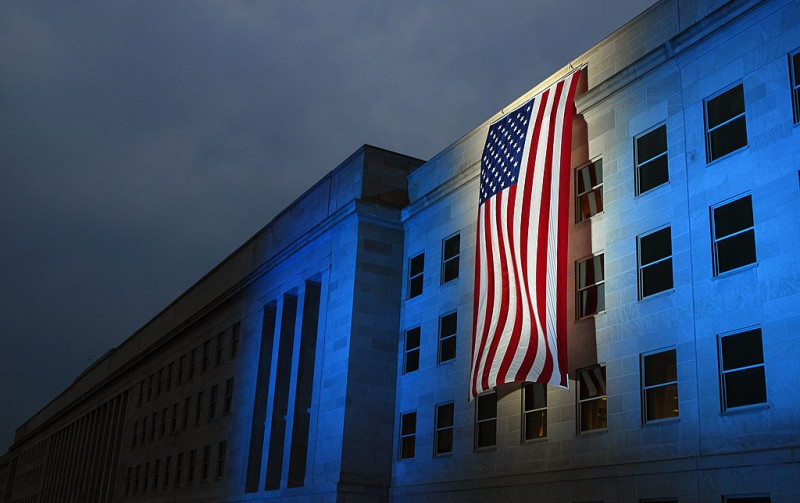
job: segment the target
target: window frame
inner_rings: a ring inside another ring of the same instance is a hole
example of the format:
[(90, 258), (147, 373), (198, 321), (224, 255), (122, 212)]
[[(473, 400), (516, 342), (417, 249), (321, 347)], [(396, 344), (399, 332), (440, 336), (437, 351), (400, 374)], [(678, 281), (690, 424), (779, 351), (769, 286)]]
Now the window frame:
[[(497, 390), (490, 390), (479, 394), (475, 399), (473, 432), (474, 430), (474, 450), (477, 452), (487, 450), (496, 449), (497, 445), (498, 401)], [(490, 444), (480, 445), (481, 441), (480, 426), (487, 423), (494, 423), (494, 442)], [(487, 418), (480, 419), (480, 406), (482, 399), (486, 399), (493, 396), (494, 402), (495, 415)]]
[[(398, 460), (403, 461), (409, 459), (415, 459), (416, 455), (416, 442), (417, 420), (417, 410), (400, 413), (398, 436)], [(414, 425), (412, 433), (404, 433), (404, 418), (413, 414), (414, 416)], [(404, 441), (410, 438), (411, 442), (413, 454), (410, 456), (405, 456)]]
[[(662, 122), (635, 136), (633, 140), (634, 178), (635, 182), (635, 196), (637, 197), (652, 191), (669, 183), (669, 152), (667, 130), (666, 122)], [(664, 151), (657, 155), (648, 159), (643, 162), (639, 162), (639, 140), (663, 127), (665, 130), (665, 138), (667, 138)], [(641, 170), (653, 164), (664, 156), (667, 160), (667, 179), (662, 183), (646, 190), (641, 190)]]
[[(678, 384), (679, 381), (677, 373), (677, 350), (675, 346), (667, 347), (647, 352), (640, 354), (640, 394), (642, 421), (642, 425), (676, 421), (680, 419), (680, 396)], [(648, 410), (647, 391), (674, 385), (676, 389), (678, 409), (677, 414), (672, 416), (648, 420)], [(646, 358), (668, 352), (674, 352), (676, 373), (675, 381), (666, 381), (650, 385), (646, 385)]]
[[(454, 446), (454, 435), (455, 413), (454, 401), (447, 402), (441, 403), (435, 405), (434, 424), (433, 449), (433, 456), (438, 457), (452, 455)], [(451, 407), (452, 413), (452, 421), (450, 425), (439, 425), (440, 413), (441, 409), (448, 406)], [(439, 435), (445, 431), (450, 431), (450, 449), (445, 451), (439, 451)]]
[[(671, 225), (668, 224), (660, 227), (637, 236), (636, 240), (637, 248), (637, 271), (638, 293), (638, 300), (642, 300), (666, 292), (674, 290), (674, 267), (672, 242)], [(669, 254), (646, 264), (642, 263), (642, 240), (666, 229), (669, 234)], [(645, 289), (644, 272), (646, 268), (668, 261), (670, 261), (670, 286), (652, 293), (645, 295)]]
[[(587, 319), (605, 312), (605, 270), (604, 250), (582, 258), (575, 261), (575, 311), (576, 321)], [(580, 288), (580, 265), (590, 260), (593, 260), (597, 257), (602, 257), (602, 279), (597, 282), (589, 284)], [(587, 314), (582, 312), (580, 299), (581, 293), (592, 288), (596, 288), (602, 285), (603, 294), (603, 309)]]
[[(597, 215), (604, 213), (604, 196), (603, 189), (604, 183), (602, 155), (574, 169), (575, 181), (575, 194), (574, 198), (575, 214), (575, 224), (580, 223), (585, 221), (589, 221)], [(599, 183), (579, 193), (579, 175), (581, 170), (589, 168), (599, 162), (601, 174)], [(584, 218), (580, 209), (580, 198), (589, 194), (599, 189), (600, 197), (600, 203), (603, 208), (591, 215)]]
[[(460, 230), (442, 240), (441, 268), (440, 273), (440, 284), (443, 285), (457, 280), (460, 276), (460, 259), (461, 249)], [(454, 239), (458, 239), (458, 250), (453, 257), (447, 257), (446, 253), (447, 247), (447, 242)], [(456, 262), (455, 263), (456, 272), (454, 277), (449, 279), (446, 278), (446, 268), (449, 263)]]
[[(605, 364), (596, 364), (576, 370), (577, 381), (576, 390), (576, 427), (578, 435), (582, 435), (608, 431), (608, 405), (607, 382), (607, 368)], [(603, 394), (590, 397), (585, 399), (581, 399), (581, 372), (591, 370), (596, 368), (604, 369), (606, 376), (604, 385)], [(606, 404), (606, 413), (605, 426), (591, 429), (583, 430), (582, 425), (582, 404), (600, 400), (605, 400)]]
[[(721, 413), (725, 414), (745, 410), (756, 408), (767, 408), (769, 403), (766, 368), (763, 346), (763, 332), (760, 326), (752, 326), (741, 329), (717, 335), (718, 366)], [(738, 372), (751, 370), (757, 368), (761, 368), (764, 376), (764, 401), (760, 402), (756, 402), (735, 406), (729, 406), (727, 402), (727, 387), (726, 375)], [(723, 341), (725, 338), (757, 331), (761, 345), (761, 362), (757, 364), (746, 365), (732, 369), (724, 370)]]
[[(425, 252), (421, 251), (412, 256), (409, 257), (408, 261), (407, 284), (407, 291), (406, 298), (409, 300), (422, 296), (424, 292), (424, 283), (425, 261)], [(412, 262), (421, 256), (422, 264), (422, 270), (417, 274), (412, 275)], [(419, 293), (412, 295), (412, 284), (415, 280), (419, 279), (420, 286)]]
[[(800, 47), (788, 54), (790, 85), (792, 99), (793, 119), (793, 124), (800, 124), (800, 62), (797, 67), (794, 66), (794, 58), (800, 55)], [(798, 84), (795, 84), (795, 80), (797, 80)]]
[[(704, 130), (706, 153), (706, 164), (710, 164), (714, 162), (734, 154), (746, 148), (749, 144), (747, 133), (747, 125), (746, 114), (747, 110), (745, 96), (743, 81), (738, 81), (707, 97), (703, 101)], [(745, 140), (743, 145), (725, 154), (714, 157), (712, 151), (711, 137), (712, 133), (730, 124), (739, 119), (744, 117), (745, 125)], [(708, 107), (709, 103), (738, 87), (742, 86), (742, 104), (743, 112), (735, 116), (729, 118), (710, 128), (709, 127), (709, 118)]]
[[(456, 360), (457, 356), (457, 352), (458, 316), (458, 310), (454, 310), (439, 316), (439, 320), (437, 344), (437, 366), (447, 362)], [(443, 327), (444, 319), (451, 316), (455, 316), (455, 328), (452, 334), (443, 335)], [(443, 343), (448, 342), (452, 339), (453, 341), (453, 357), (445, 360), (442, 359), (442, 349)]]
[[(524, 382), (521, 387), (521, 439), (522, 443), (542, 441), (547, 439), (547, 422), (548, 418), (547, 397), (547, 385), (544, 383), (534, 382)], [(542, 415), (540, 422), (544, 427), (544, 434), (534, 437), (528, 438), (527, 421), (527, 416), (539, 413)], [(539, 386), (543, 388), (544, 405), (537, 407), (534, 399), (532, 409), (526, 409), (526, 398), (530, 388), (532, 393), (534, 386)]]
[[(709, 211), (712, 252), (712, 270), (714, 278), (750, 267), (758, 263), (757, 250), (755, 239), (755, 214), (753, 211), (753, 200), (751, 192), (747, 192), (733, 197), (709, 207)], [(727, 239), (744, 234), (747, 232), (753, 232), (753, 247), (754, 259), (753, 261), (731, 269), (720, 271), (719, 267), (719, 243)], [(739, 200), (750, 197), (750, 210), (753, 221), (752, 226), (735, 231), (719, 238), (716, 235), (716, 225), (715, 210), (736, 202)]]
[[(420, 366), (421, 338), (421, 326), (416, 326), (406, 330), (404, 336), (404, 343), (402, 371), (403, 375), (418, 371)], [(416, 352), (417, 356), (417, 367), (411, 370), (408, 369), (408, 355), (413, 352)], [(415, 347), (409, 348), (408, 344), (408, 340), (409, 333), (416, 330), (418, 333), (417, 338), (418, 342)]]

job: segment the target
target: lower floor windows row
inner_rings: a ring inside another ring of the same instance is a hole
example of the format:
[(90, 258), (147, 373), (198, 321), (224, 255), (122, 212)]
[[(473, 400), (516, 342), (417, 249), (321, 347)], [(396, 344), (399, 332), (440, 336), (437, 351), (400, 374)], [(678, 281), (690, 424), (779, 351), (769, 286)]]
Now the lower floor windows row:
[(198, 477), (200, 481), (207, 481), (212, 474), (218, 480), (224, 477), (227, 452), (227, 441), (222, 441), (217, 444), (216, 460), (212, 466), (212, 444), (205, 445), (202, 449), (202, 457), (198, 468), (198, 449), (192, 449), (187, 452), (182, 452), (149, 462), (127, 467), (125, 482), (125, 494), (135, 494), (141, 492), (154, 491), (193, 483)]

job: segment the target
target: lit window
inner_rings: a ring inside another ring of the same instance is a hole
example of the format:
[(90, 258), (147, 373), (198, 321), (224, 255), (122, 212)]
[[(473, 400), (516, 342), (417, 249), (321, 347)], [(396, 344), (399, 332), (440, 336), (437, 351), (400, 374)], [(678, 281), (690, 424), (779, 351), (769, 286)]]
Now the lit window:
[(442, 267), (441, 275), (442, 279), (441, 282), (445, 283), (458, 278), (459, 274), (460, 239), (460, 234), (457, 234), (444, 240), (443, 244)]
[(406, 331), (404, 356), (403, 371), (404, 374), (418, 370), (419, 366), (420, 348), (420, 327), (416, 327)]
[(643, 423), (663, 419), (677, 417), (679, 413), (676, 355), (676, 349), (671, 349), (641, 356), (641, 363)]
[(638, 237), (638, 265), (639, 298), (641, 299), (659, 292), (671, 289), (673, 285), (671, 237), (671, 228), (667, 227), (657, 231)]
[(668, 182), (669, 178), (667, 148), (666, 125), (663, 125), (651, 131), (638, 137), (634, 141), (636, 191), (637, 195), (641, 194)]
[(603, 211), (603, 201), (602, 188), (603, 180), (602, 159), (598, 160), (576, 170), (576, 217), (578, 222), (585, 220)]
[(438, 355), (438, 364), (455, 358), (456, 352), (457, 318), (457, 312), (454, 312), (440, 317)]
[(800, 123), (800, 51), (796, 51), (795, 53), (789, 55), (790, 72), (791, 78), (792, 96), (794, 123)]
[(604, 366), (593, 366), (593, 367), (578, 370), (578, 418), (579, 432), (584, 432), (607, 428), (606, 370)]
[(766, 384), (761, 329), (755, 329), (744, 332), (719, 337), (720, 378), (722, 393), (722, 407), (723, 411), (738, 407), (766, 403)]
[(401, 414), (400, 423), (400, 436), (399, 456), (400, 460), (414, 458), (415, 456), (416, 419), (416, 412), (408, 412), (410, 413)]
[(408, 285), (408, 299), (413, 298), (422, 294), (423, 290), (424, 264), (424, 253), (420, 253), (409, 260)]
[(599, 254), (577, 263), (577, 271), (576, 276), (577, 284), (576, 288), (577, 302), (576, 314), (578, 319), (601, 312), (605, 310), (604, 295), (604, 254)]
[(747, 145), (747, 139), (743, 85), (739, 84), (718, 95), (705, 101), (705, 118), (707, 161), (710, 162), (735, 151)]
[(522, 437), (523, 441), (545, 438), (547, 435), (547, 394), (546, 385), (542, 383), (526, 383), (523, 385), (522, 400), (523, 407), (522, 420)]
[(712, 208), (711, 212), (713, 243), (714, 276), (756, 262), (756, 256), (752, 202), (751, 196), (747, 195), (731, 202)]
[(450, 403), (437, 405), (436, 410), (434, 440), (434, 455), (438, 455), (446, 453), (452, 453), (453, 447), (454, 403)]
[(497, 396), (496, 392), (492, 391), (478, 396), (476, 402), (475, 425), (475, 448), (479, 449), (496, 446), (497, 414)]

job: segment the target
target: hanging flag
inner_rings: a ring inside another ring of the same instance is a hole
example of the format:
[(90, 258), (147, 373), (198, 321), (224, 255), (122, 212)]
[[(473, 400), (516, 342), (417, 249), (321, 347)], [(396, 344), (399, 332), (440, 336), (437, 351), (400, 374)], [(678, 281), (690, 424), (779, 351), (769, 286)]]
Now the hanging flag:
[(471, 397), (501, 384), (512, 382), (543, 382), (567, 387), (566, 300), (567, 260), (567, 236), (569, 215), (572, 125), (575, 89), (580, 75), (577, 70), (490, 126), (481, 163), (476, 249), (473, 318), (473, 344), (470, 386)]

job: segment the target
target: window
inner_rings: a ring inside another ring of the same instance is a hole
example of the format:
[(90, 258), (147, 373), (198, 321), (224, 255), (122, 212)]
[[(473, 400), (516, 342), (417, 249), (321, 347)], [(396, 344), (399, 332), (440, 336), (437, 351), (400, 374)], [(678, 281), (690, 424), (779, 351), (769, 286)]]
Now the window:
[(200, 391), (197, 395), (195, 414), (195, 424), (199, 424), (201, 419), (202, 413), (204, 406), (204, 392)]
[(410, 413), (401, 414), (400, 421), (400, 430), (399, 437), (400, 441), (399, 450), (399, 460), (414, 458), (415, 454), (416, 419), (416, 412), (408, 412)]
[(770, 503), (771, 500), (769, 496), (738, 496), (734, 497), (723, 497), (724, 503)]
[(460, 237), (460, 233), (445, 239), (443, 243), (441, 280), (442, 284), (458, 278), (459, 274)]
[(440, 363), (454, 359), (456, 354), (457, 317), (457, 311), (440, 317), (438, 355), (438, 363)]
[(578, 319), (601, 312), (605, 310), (604, 297), (604, 255), (600, 254), (581, 261), (577, 262), (576, 282), (577, 280), (576, 293), (577, 297), (576, 304), (576, 313)]
[(661, 125), (655, 129), (634, 139), (635, 175), (637, 196), (664, 184), (669, 181), (667, 146), (666, 125)]
[(139, 421), (135, 421), (133, 426), (132, 439), (131, 446), (132, 448), (136, 446), (137, 444), (137, 436), (139, 425)]
[(151, 422), (150, 427), (150, 442), (153, 442), (155, 438), (156, 428), (157, 413), (153, 413)]
[(191, 403), (191, 397), (187, 397), (184, 402), (184, 412), (182, 426), (185, 430), (188, 426), (189, 418), (189, 414)]
[(206, 445), (203, 449), (203, 457), (201, 469), (201, 480), (206, 481), (208, 478), (210, 460), (211, 445)]
[(156, 384), (156, 388), (155, 397), (157, 398), (161, 395), (162, 389), (163, 368), (158, 370), (157, 375)]
[(584, 432), (607, 428), (606, 385), (606, 368), (600, 365), (578, 370), (578, 420), (579, 432)]
[(202, 374), (207, 371), (210, 358), (210, 350), (211, 340), (209, 339), (203, 343), (202, 350), (202, 355), (201, 368), (200, 373)]
[(713, 161), (737, 150), (747, 145), (747, 139), (743, 85), (739, 84), (705, 101), (705, 118), (707, 162)]
[(722, 396), (722, 407), (723, 411), (739, 407), (767, 403), (764, 361), (761, 332), (760, 328), (743, 332), (720, 336), (719, 341), (720, 376)]
[(134, 493), (138, 492), (139, 487), (140, 473), (141, 465), (137, 465), (135, 470), (135, 474), (133, 491)]
[(218, 390), (219, 386), (214, 384), (211, 388), (209, 404), (208, 415), (209, 420), (215, 418), (217, 399), (218, 401)]
[(641, 376), (642, 396), (641, 400), (643, 423), (676, 417), (679, 415), (676, 354), (675, 348), (669, 350), (641, 355)]
[(451, 402), (446, 404), (441, 404), (436, 406), (435, 421), (434, 444), (434, 455), (439, 455), (452, 452), (453, 448), (454, 412), (454, 404)]
[(128, 467), (127, 470), (126, 480), (125, 485), (125, 494), (129, 494), (130, 492), (131, 483), (132, 467)]
[(146, 491), (148, 487), (148, 481), (150, 470), (150, 464), (148, 461), (145, 465), (143, 476), (143, 480), (142, 491)]
[(409, 260), (408, 285), (408, 298), (410, 299), (418, 296), (422, 294), (423, 290), (424, 264), (424, 253), (420, 253)]
[(152, 490), (154, 491), (157, 490), (160, 471), (160, 460), (158, 459), (154, 461), (153, 480)]
[(151, 401), (153, 394), (153, 383), (154, 375), (151, 374), (148, 378), (148, 385), (147, 392), (146, 403), (149, 403)]
[(789, 59), (792, 93), (793, 113), (794, 123), (800, 123), (800, 49), (794, 53), (789, 55)]
[(673, 286), (671, 236), (671, 228), (667, 227), (651, 233), (638, 237), (638, 266), (639, 300), (659, 292), (671, 289)]
[(216, 474), (216, 478), (219, 479), (224, 476), (227, 442), (223, 441), (218, 443), (218, 452)]
[(222, 333), (217, 334), (216, 341), (215, 365), (221, 365), (224, 348), (224, 337), (225, 335), (223, 331)]
[(146, 441), (146, 434), (147, 430), (148, 416), (144, 416), (142, 420), (142, 431), (140, 445), (143, 445)]
[(196, 458), (197, 450), (192, 448), (189, 453), (188, 469), (187, 478), (187, 482), (191, 483), (193, 481), (196, 463)]
[(174, 362), (170, 362), (168, 365), (167, 370), (167, 375), (166, 390), (168, 393), (171, 389), (173, 382), (173, 380)]
[(547, 434), (547, 392), (546, 385), (542, 383), (526, 383), (523, 385), (522, 400), (522, 437), (523, 441), (546, 438)]
[(239, 330), (241, 324), (237, 323), (233, 325), (232, 330), (231, 343), (230, 350), (229, 359), (233, 359), (236, 355), (238, 350), (239, 340)]
[(175, 486), (180, 485), (181, 481), (183, 463), (184, 453), (178, 453), (176, 461), (175, 478)]
[(180, 385), (182, 384), (183, 380), (184, 371), (185, 355), (182, 355), (179, 359), (178, 363), (178, 367), (177, 384)]
[(479, 449), (496, 446), (497, 414), (497, 392), (491, 391), (478, 396), (476, 402), (475, 425), (475, 448)]
[(179, 402), (175, 402), (173, 405), (172, 410), (171, 422), (170, 427), (170, 433), (175, 433), (177, 426), (178, 412), (179, 406)]
[(420, 346), (420, 327), (416, 327), (406, 331), (403, 368), (403, 373), (406, 374), (418, 370), (419, 366)]
[(172, 458), (171, 456), (167, 456), (165, 460), (164, 478), (163, 487), (167, 488), (169, 484), (170, 472), (170, 467)]
[(197, 349), (195, 348), (191, 350), (189, 362), (188, 380), (192, 379), (194, 375), (196, 367), (196, 357)]
[(603, 204), (602, 187), (603, 181), (602, 160), (599, 159), (587, 165), (577, 169), (576, 174), (576, 217), (578, 222), (588, 219), (597, 214), (603, 211)]
[(756, 262), (754, 227), (751, 196), (748, 195), (711, 209), (712, 231), (712, 245), (714, 276)]
[(142, 380), (139, 385), (138, 400), (138, 407), (141, 407), (143, 403), (144, 393), (144, 380)]
[(166, 430), (167, 408), (163, 408), (162, 410), (160, 427), (159, 434), (159, 435), (162, 439), (166, 432)]
[(224, 401), (223, 414), (227, 414), (231, 412), (232, 408), (232, 398), (233, 392), (234, 378), (232, 377), (226, 380), (225, 394)]

